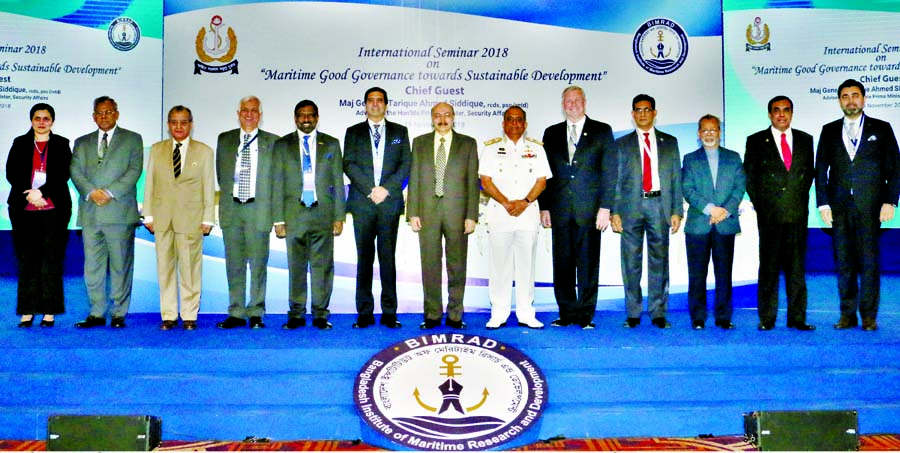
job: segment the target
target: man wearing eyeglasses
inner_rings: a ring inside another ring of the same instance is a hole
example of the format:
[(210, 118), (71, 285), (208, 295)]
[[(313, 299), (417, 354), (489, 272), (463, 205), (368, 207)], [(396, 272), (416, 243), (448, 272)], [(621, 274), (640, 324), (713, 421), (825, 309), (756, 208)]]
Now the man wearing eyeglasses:
[(732, 322), (732, 272), (735, 235), (741, 231), (738, 216), (738, 207), (744, 195), (746, 182), (739, 154), (720, 146), (720, 119), (708, 113), (698, 121), (698, 136), (702, 144), (701, 148), (685, 156), (682, 168), (682, 183), (684, 196), (689, 205), (685, 227), (689, 282), (688, 295), (693, 330), (704, 330), (707, 314), (706, 283), (710, 257), (713, 261), (716, 284), (714, 310), (715, 325), (726, 330), (735, 328)]
[(675, 137), (655, 129), (654, 124), (657, 113), (654, 98), (645, 94), (639, 94), (632, 101), (632, 116), (636, 129), (616, 140), (619, 151), (619, 169), (616, 188), (616, 195), (611, 217), (613, 231), (621, 234), (621, 253), (623, 282), (625, 287), (627, 318), (622, 326), (635, 329), (641, 322), (642, 302), (641, 282), (644, 239), (646, 235), (648, 258), (648, 296), (647, 311), (654, 326), (663, 329), (672, 327), (666, 318), (668, 301), (669, 275), (669, 235), (678, 233), (683, 215), (683, 203), (679, 148)]
[[(79, 193), (78, 224), (82, 226), (85, 259), (84, 266), (84, 277), (90, 303), (90, 312), (86, 319), (75, 324), (79, 328), (90, 328), (105, 325), (107, 310), (111, 317), (111, 327), (124, 328), (132, 293), (135, 229), (140, 224), (136, 200), (136, 184), (143, 170), (143, 144), (141, 135), (116, 125), (119, 115), (116, 101), (108, 96), (95, 98), (93, 118), (99, 129), (76, 139), (70, 170), (71, 178)], [(108, 283), (111, 293), (107, 294)], [(114, 303), (109, 307), (109, 299)]]

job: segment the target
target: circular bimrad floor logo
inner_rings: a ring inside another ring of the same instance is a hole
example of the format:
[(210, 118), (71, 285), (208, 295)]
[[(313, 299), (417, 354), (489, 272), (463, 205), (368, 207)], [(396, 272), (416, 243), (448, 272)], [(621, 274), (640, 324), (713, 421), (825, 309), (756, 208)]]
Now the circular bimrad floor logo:
[(516, 349), (489, 338), (455, 333), (420, 336), (397, 343), (379, 352), (364, 365), (355, 379), (354, 399), (361, 416), (371, 428), (393, 442), (412, 449), (451, 451), (492, 449), (516, 439), (539, 419), (547, 402), (548, 390), (543, 373), (531, 359)]
[(633, 39), (633, 54), (638, 64), (648, 72), (659, 75), (665, 75), (675, 72), (684, 64), (688, 54), (688, 38), (686, 33), (680, 25), (672, 20), (664, 18), (656, 18), (644, 22), (638, 29)]

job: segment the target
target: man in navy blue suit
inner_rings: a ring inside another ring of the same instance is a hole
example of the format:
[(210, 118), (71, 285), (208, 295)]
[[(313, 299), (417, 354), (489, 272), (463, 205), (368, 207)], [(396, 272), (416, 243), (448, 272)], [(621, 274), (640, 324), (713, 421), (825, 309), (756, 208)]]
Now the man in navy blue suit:
[(862, 329), (868, 331), (878, 330), (876, 319), (880, 299), (879, 248), (880, 224), (892, 220), (900, 192), (900, 158), (896, 139), (890, 123), (864, 115), (865, 89), (860, 82), (849, 78), (838, 87), (838, 99), (844, 117), (823, 126), (817, 148), (816, 163), (816, 197), (820, 215), (826, 225), (833, 227), (833, 242), (838, 271), (838, 283), (841, 316), (834, 326), (837, 330), (853, 328), (858, 325), (857, 310), (862, 320)]
[(706, 283), (710, 256), (713, 260), (716, 288), (714, 309), (715, 325), (724, 329), (733, 329), (732, 316), (732, 275), (735, 235), (741, 231), (738, 216), (738, 207), (744, 195), (746, 182), (739, 154), (720, 146), (720, 119), (708, 113), (698, 121), (698, 135), (703, 146), (684, 157), (682, 169), (682, 182), (683, 194), (689, 205), (685, 227), (689, 280), (689, 308), (693, 330), (704, 330), (707, 316)]
[(385, 120), (388, 101), (386, 91), (378, 87), (372, 87), (366, 91), (364, 98), (367, 120), (347, 128), (344, 140), (344, 172), (350, 180), (349, 194), (346, 204), (347, 211), (352, 215), (357, 252), (356, 305), (358, 316), (353, 328), (364, 328), (374, 324), (374, 299), (372, 291), (373, 267), (376, 248), (380, 267), (382, 324), (390, 328), (401, 328), (396, 316), (397, 304), (395, 254), (399, 221), (404, 209), (403, 190), (408, 181), (411, 163), (411, 150), (407, 127)]

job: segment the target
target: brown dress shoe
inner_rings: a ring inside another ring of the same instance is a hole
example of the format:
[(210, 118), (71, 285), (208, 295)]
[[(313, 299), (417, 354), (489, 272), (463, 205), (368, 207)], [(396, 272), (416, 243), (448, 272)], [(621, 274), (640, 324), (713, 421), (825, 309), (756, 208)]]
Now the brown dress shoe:
[(169, 330), (174, 329), (177, 325), (177, 321), (175, 320), (163, 320), (160, 326), (160, 330)]
[(857, 327), (858, 323), (855, 317), (851, 318), (847, 316), (841, 316), (839, 320), (833, 327), (839, 330), (848, 329)]
[(183, 322), (183, 326), (184, 330), (196, 330), (197, 328), (197, 322), (195, 321), (186, 320)]
[(862, 330), (867, 331), (874, 331), (878, 329), (877, 323), (875, 318), (864, 318), (862, 324)]

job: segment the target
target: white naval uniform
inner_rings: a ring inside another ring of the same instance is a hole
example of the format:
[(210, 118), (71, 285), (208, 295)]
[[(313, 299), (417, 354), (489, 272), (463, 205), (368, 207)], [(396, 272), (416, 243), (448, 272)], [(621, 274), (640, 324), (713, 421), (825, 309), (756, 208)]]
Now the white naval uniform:
[[(485, 212), (491, 247), (491, 264), (489, 274), (489, 294), (492, 310), (488, 327), (497, 327), (506, 321), (510, 314), (512, 303), (512, 282), (516, 280), (516, 315), (519, 322), (531, 325), (539, 325), (535, 317), (534, 301), (535, 259), (540, 221), (540, 214), (537, 202), (533, 201), (519, 217), (510, 216), (502, 205), (491, 197), (486, 207)], [(479, 175), (491, 177), (498, 190), (510, 200), (524, 200), (539, 177), (552, 177), (545, 151), (540, 142), (523, 136), (517, 144), (505, 137), (486, 141), (479, 159)]]

